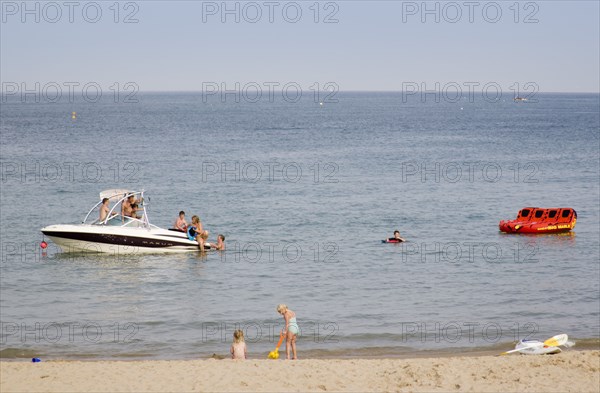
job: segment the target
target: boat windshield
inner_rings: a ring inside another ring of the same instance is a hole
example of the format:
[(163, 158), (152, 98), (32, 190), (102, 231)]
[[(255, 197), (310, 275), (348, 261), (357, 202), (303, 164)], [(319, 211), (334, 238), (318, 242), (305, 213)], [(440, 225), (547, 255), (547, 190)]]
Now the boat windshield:
[(125, 216), (118, 214), (113, 216), (107, 220), (103, 221), (96, 220), (92, 225), (106, 225), (113, 226), (134, 227), (142, 227), (146, 226), (144, 220)]

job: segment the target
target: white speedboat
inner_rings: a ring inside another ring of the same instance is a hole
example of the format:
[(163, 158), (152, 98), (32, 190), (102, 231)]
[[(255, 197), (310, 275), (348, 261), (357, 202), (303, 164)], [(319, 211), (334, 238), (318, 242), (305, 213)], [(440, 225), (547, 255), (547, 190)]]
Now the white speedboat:
[[(179, 252), (198, 251), (198, 243), (194, 240), (190, 240), (186, 233), (175, 230), (164, 229), (149, 223), (146, 207), (147, 203), (144, 198), (144, 191), (108, 190), (100, 193), (100, 201), (93, 206), (80, 224), (68, 224), (52, 225), (42, 228), (42, 232), (65, 252), (95, 252), (121, 254)], [(131, 194), (135, 197), (138, 204), (138, 210), (139, 218), (125, 217), (121, 213), (121, 205)], [(103, 198), (109, 198), (112, 207), (104, 220), (98, 218), (94, 220), (90, 218), (95, 211), (99, 218), (99, 211)]]

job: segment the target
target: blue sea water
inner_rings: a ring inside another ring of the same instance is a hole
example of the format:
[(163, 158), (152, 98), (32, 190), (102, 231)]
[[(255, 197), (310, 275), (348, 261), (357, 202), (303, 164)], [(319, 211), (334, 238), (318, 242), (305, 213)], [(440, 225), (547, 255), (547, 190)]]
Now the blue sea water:
[[(0, 354), (5, 357), (84, 358), (197, 358), (228, 354), (233, 329), (244, 329), (251, 357), (265, 357), (276, 343), (283, 322), (274, 309), (283, 302), (296, 312), (302, 332), (298, 346), (301, 356), (389, 356), (434, 351), (510, 348), (513, 341), (524, 338), (544, 339), (564, 331), (577, 341), (600, 339), (600, 96), (596, 94), (539, 94), (535, 102), (464, 100), (459, 102), (404, 100), (401, 93), (346, 93), (337, 94), (338, 102), (317, 103), (313, 100), (205, 101), (200, 93), (143, 93), (136, 103), (111, 102), (35, 103), (3, 99), (1, 114), (0, 269)], [(181, 210), (200, 216), (213, 241), (219, 232), (227, 237), (227, 252), (152, 255), (61, 254), (53, 244), (43, 252), (39, 247), (43, 225), (80, 222), (102, 190), (111, 188), (145, 189), (150, 198), (148, 214), (152, 223), (168, 228)], [(511, 219), (524, 206), (573, 207), (579, 216), (572, 234), (532, 236), (500, 234), (498, 220)], [(399, 245), (380, 243), (397, 228), (409, 242)]]

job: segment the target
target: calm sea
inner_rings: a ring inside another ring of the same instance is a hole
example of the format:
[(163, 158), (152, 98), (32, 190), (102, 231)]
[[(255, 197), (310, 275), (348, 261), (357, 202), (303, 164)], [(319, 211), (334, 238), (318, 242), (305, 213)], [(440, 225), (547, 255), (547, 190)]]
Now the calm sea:
[[(341, 93), (321, 104), (310, 95), (295, 103), (289, 100), (203, 99), (202, 94), (138, 94), (134, 103), (114, 102), (110, 97), (94, 104), (83, 100), (35, 103), (3, 98), (1, 114), (1, 178), (0, 353), (3, 357), (84, 358), (201, 358), (228, 353), (233, 329), (244, 329), (251, 357), (265, 357), (275, 344), (283, 321), (274, 308), (284, 302), (297, 314), (302, 333), (298, 346), (301, 357), (352, 356), (391, 356), (419, 353), (511, 348), (513, 341), (524, 338), (545, 339), (561, 332), (582, 343), (597, 343), (600, 336), (600, 211), (599, 174), (600, 96), (593, 94), (538, 94), (533, 101), (515, 103), (508, 97), (492, 103), (479, 97), (452, 102), (428, 96), (426, 101), (396, 93)], [(163, 255), (63, 254), (52, 244), (43, 252), (39, 246), (43, 225), (80, 222), (102, 190), (111, 188), (144, 189), (150, 198), (148, 215), (155, 225), (170, 227), (180, 209), (200, 216), (213, 241), (218, 233), (226, 235), (228, 250), (223, 253)], [(512, 219), (524, 206), (573, 207), (579, 215), (573, 234), (533, 236), (500, 234), (498, 220)], [(397, 228), (409, 242), (400, 246), (380, 243)]]

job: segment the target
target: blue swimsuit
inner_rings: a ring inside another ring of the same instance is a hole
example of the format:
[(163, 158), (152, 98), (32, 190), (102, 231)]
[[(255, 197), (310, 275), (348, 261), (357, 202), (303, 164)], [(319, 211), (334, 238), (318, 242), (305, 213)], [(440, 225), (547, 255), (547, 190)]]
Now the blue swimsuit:
[(290, 332), (293, 334), (298, 335), (299, 333), (299, 327), (296, 320), (296, 317), (292, 317), (289, 321), (288, 330)]

